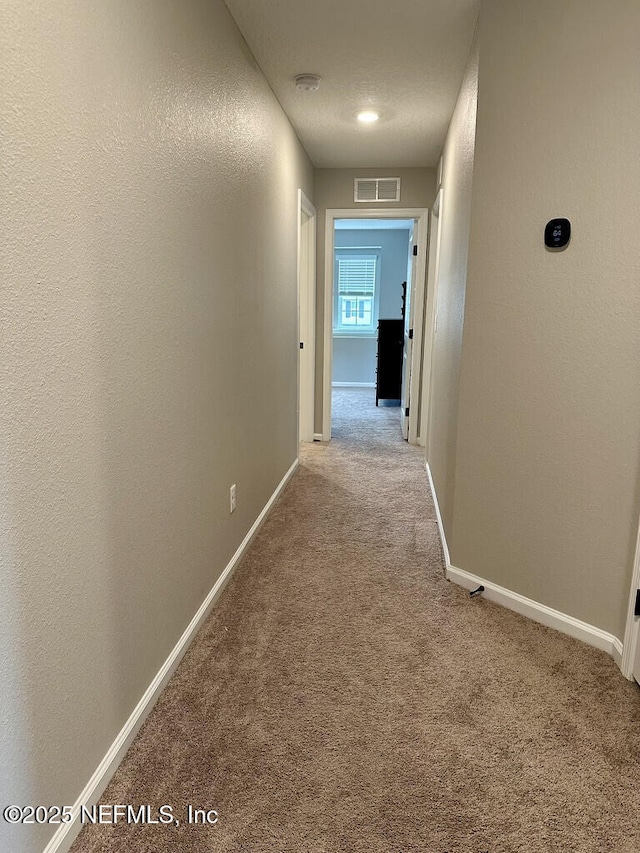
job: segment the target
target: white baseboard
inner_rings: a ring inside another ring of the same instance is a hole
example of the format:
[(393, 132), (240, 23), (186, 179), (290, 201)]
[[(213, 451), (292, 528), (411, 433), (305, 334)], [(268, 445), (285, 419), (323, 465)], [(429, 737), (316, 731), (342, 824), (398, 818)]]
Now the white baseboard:
[(438, 527), (443, 551), (445, 567), (445, 575), (450, 563), (450, 556), (448, 547), (442, 518), (438, 502), (435, 486), (429, 464), (430, 463), (426, 462), (426, 469), (432, 496), (434, 503)]
[(314, 433), (313, 440), (316, 441), (323, 441), (323, 434), (321, 433)]
[[(618, 667), (622, 670), (623, 666), (623, 655), (624, 647), (623, 642), (614, 636), (613, 638), (611, 654), (614, 660)], [(633, 678), (629, 679), (633, 681)]]
[(594, 626), (521, 595), (452, 565), (431, 471), (427, 462), (427, 472), (435, 506), (437, 519), (445, 560), (445, 575), (447, 579), (466, 589), (472, 590), (484, 585), (483, 597), (546, 626), (550, 627), (608, 653), (614, 660), (618, 666), (622, 667), (623, 643), (613, 635)]
[(342, 382), (332, 381), (332, 387), (349, 388), (347, 387), (360, 388), (376, 388), (375, 382)]
[(72, 808), (73, 821), (60, 825), (46, 847), (43, 853), (67, 853), (82, 827), (78, 819), (81, 807), (95, 805), (118, 767), (135, 736), (156, 702), (221, 593), (273, 506), (297, 468), (298, 464), (297, 458), (284, 476), (265, 506), (173, 649), (163, 664), (78, 798)]
[(619, 640), (612, 635), (594, 626), (486, 580), (450, 565), (446, 573), (447, 579), (471, 591), (481, 585), (485, 588), (482, 597), (499, 604), (532, 620), (589, 644), (608, 653), (616, 660), (618, 655), (621, 663), (622, 645)]

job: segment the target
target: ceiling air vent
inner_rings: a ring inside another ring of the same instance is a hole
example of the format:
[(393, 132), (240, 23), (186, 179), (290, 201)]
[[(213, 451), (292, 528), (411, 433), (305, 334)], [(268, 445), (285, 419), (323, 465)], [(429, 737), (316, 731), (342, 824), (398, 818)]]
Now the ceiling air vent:
[(395, 202), (400, 201), (400, 178), (356, 178), (354, 182), (354, 202), (374, 202), (378, 201)]

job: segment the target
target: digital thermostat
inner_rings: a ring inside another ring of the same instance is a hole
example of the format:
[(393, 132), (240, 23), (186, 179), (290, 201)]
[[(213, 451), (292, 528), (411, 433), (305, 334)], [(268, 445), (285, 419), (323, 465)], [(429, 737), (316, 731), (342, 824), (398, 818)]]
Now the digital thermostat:
[(569, 242), (571, 234), (571, 224), (569, 220), (565, 218), (557, 218), (549, 221), (545, 228), (544, 236), (545, 246), (550, 249), (561, 249), (567, 246)]

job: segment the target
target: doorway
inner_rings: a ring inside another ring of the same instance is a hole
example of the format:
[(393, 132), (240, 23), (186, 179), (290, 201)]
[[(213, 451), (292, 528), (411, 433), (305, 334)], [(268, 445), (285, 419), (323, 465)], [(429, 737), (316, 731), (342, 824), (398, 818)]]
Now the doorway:
[[(404, 370), (404, 382), (398, 383), (397, 399), (393, 401), (398, 408), (398, 423), (401, 428), (406, 410), (405, 437), (416, 444), (419, 431), (419, 405), (421, 374), (422, 339), (426, 265), (428, 212), (426, 208), (407, 209), (371, 209), (361, 212), (353, 209), (327, 210), (325, 241), (325, 276), (322, 411), (322, 439), (327, 442), (331, 436), (332, 388), (350, 387), (370, 389), (373, 400), (376, 390), (376, 365), (378, 320), (400, 323), (401, 341), (404, 327), (402, 286), (406, 281), (407, 321), (406, 332), (412, 346)], [(396, 236), (395, 244), (400, 245), (400, 265), (390, 277), (385, 273), (384, 247), (390, 234)]]
[(439, 188), (431, 213), (429, 231), (428, 273), (425, 303), (421, 358), (422, 372), (422, 391), (420, 399), (419, 416), (419, 444), (425, 447), (427, 461), (430, 457), (429, 443), (431, 408), (432, 367), (435, 335), (437, 330), (437, 290), (438, 286), (443, 196), (443, 189)]
[(634, 563), (628, 608), (627, 620), (622, 652), (621, 667), (622, 674), (629, 680), (634, 680), (640, 684), (640, 618), (638, 612), (640, 601), (640, 527), (639, 525), (634, 559)]
[(316, 209), (300, 188), (298, 194), (298, 352), (298, 442), (312, 442), (314, 438), (315, 357), (316, 289), (316, 259), (315, 255), (316, 235)]

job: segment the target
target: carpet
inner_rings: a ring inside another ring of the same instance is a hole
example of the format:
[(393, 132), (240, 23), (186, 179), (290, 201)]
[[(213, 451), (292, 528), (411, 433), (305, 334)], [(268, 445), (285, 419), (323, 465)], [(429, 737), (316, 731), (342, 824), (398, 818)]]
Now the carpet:
[[(625, 680), (609, 656), (468, 593), (445, 580), (433, 504), (429, 494), (422, 452), (401, 440), (398, 409), (375, 409), (373, 389), (339, 390), (334, 397), (334, 439), (303, 447), (298, 469), (127, 754), (103, 796), (103, 803), (171, 805), (180, 825), (85, 826), (72, 849), (74, 853), (428, 853), (638, 852), (640, 843), (640, 689)], [(216, 824), (186, 824), (187, 805), (219, 814)]]

